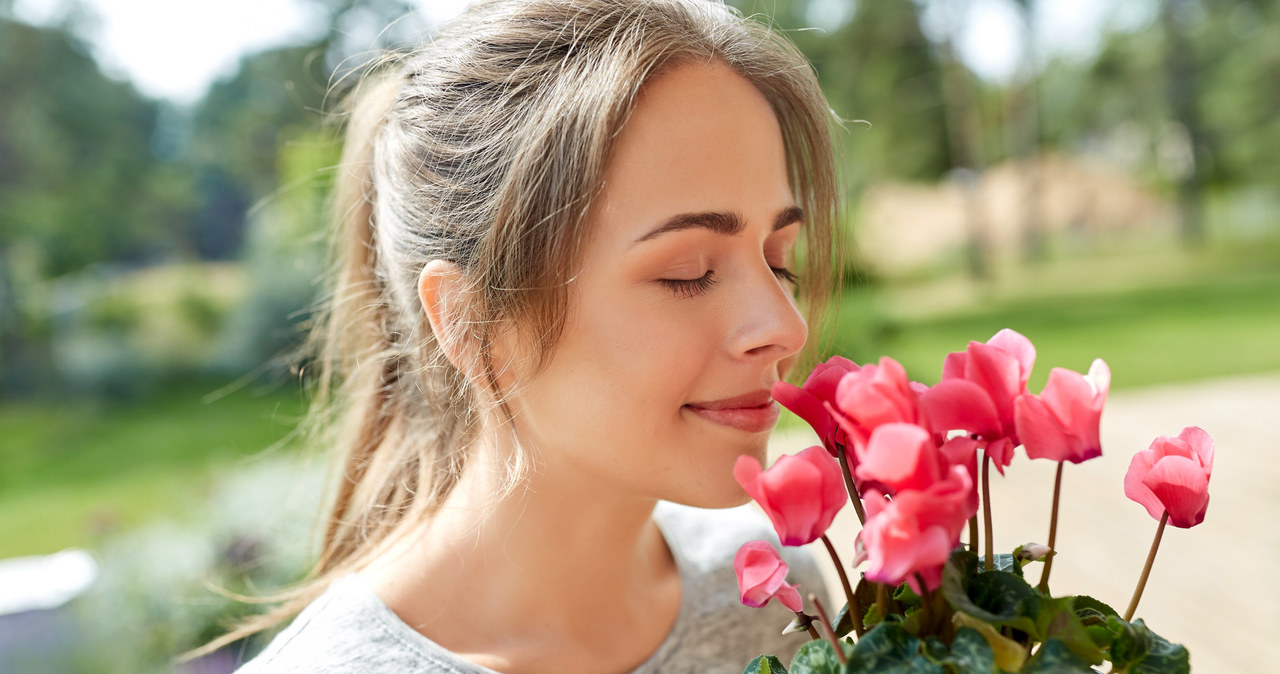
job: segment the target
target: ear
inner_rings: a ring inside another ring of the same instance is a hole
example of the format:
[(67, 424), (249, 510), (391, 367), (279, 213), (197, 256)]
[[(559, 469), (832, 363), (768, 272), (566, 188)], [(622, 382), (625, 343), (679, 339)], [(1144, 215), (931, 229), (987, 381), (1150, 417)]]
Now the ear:
[(437, 259), (427, 263), (420, 274), (418, 292), (427, 320), (444, 355), (461, 373), (472, 378), (483, 370), (478, 357), (480, 346), (478, 338), (471, 328), (471, 312), (470, 299), (465, 290), (465, 279), (462, 269), (455, 263)]

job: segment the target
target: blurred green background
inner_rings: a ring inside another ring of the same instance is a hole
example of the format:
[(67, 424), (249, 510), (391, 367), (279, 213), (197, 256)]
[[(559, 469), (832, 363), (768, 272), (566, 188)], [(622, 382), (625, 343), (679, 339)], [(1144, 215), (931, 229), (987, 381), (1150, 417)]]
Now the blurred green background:
[[(378, 48), (414, 43), (459, 2), (295, 0), (296, 21), (242, 49), (206, 88), (195, 73), (182, 79), (183, 49), (170, 47), (182, 89), (172, 94), (140, 82), (113, 56), (106, 3), (0, 1), (0, 559), (87, 547), (99, 561), (98, 581), (68, 608), (19, 616), (38, 629), (43, 671), (166, 671), (169, 656), (217, 633), (218, 623), (247, 609), (208, 590), (269, 588), (296, 576), (304, 567), (323, 468), (292, 435), (307, 401), (289, 355), (307, 326), (324, 268), (327, 195), (339, 149), (339, 126), (326, 118), (364, 60)], [(1108, 360), (1118, 389), (1280, 369), (1280, 30), (1280, 0), (736, 0), (733, 4), (786, 31), (814, 62), (834, 110), (847, 121), (841, 141), (849, 205), (844, 224), (855, 240), (826, 350), (864, 361), (892, 354), (920, 381), (936, 381), (943, 355), (1009, 326), (1032, 338), (1040, 352), (1036, 391), (1053, 365), (1084, 371), (1095, 356)], [(155, 3), (141, 28), (183, 45), (182, 32), (202, 29), (196, 11)], [(4, 635), (0, 624), (0, 670), (26, 657)], [(251, 12), (228, 19), (228, 36), (256, 22)], [(71, 629), (82, 631), (70, 651), (59, 645)], [(66, 654), (51, 665), (50, 648)]]

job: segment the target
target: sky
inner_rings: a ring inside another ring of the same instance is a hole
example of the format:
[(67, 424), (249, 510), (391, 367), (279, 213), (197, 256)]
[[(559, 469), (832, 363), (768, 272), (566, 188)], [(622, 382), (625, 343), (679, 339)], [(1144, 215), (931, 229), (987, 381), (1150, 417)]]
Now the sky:
[[(284, 44), (301, 41), (319, 32), (324, 18), (303, 0), (82, 0), (95, 16), (85, 32), (97, 58), (110, 75), (132, 81), (143, 94), (184, 104), (195, 103), (213, 81), (233, 74), (242, 55)], [(1143, 1), (1116, 3), (1111, 0), (1037, 0), (1037, 48), (1044, 53), (1065, 53), (1087, 58), (1096, 48), (1104, 25), (1133, 28), (1151, 19), (1153, 2)], [(1021, 55), (1021, 19), (1011, 0), (971, 0), (963, 20), (964, 29), (956, 43), (960, 55), (981, 77), (1003, 81), (1018, 72)], [(39, 24), (55, 19), (65, 5), (64, 0), (17, 0), (13, 11), (20, 19)], [(850, 15), (857, 0), (814, 0), (809, 19), (816, 25), (830, 24)], [(417, 0), (424, 23), (431, 24), (450, 17), (465, 8), (467, 0)], [(924, 16), (924, 29), (934, 33), (947, 22), (947, 8), (958, 4), (953, 0), (932, 0)]]

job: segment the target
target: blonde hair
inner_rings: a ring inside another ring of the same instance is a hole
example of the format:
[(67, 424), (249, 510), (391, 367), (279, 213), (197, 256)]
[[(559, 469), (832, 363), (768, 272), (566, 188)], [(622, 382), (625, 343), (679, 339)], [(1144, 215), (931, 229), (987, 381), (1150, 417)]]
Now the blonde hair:
[(488, 388), (496, 387), (485, 348), (498, 326), (513, 326), (538, 363), (545, 362), (563, 327), (568, 289), (588, 226), (587, 209), (599, 190), (612, 146), (644, 82), (677, 63), (721, 61), (754, 85), (771, 105), (781, 127), (794, 196), (806, 217), (801, 301), (812, 317), (820, 313), (839, 273), (836, 219), (840, 211), (831, 132), (832, 117), (808, 61), (783, 37), (713, 0), (489, 0), (444, 26), (431, 42), (363, 81), (350, 114), (336, 194), (338, 267), (323, 324), (312, 333), (318, 382), (311, 419), (343, 457), (317, 563), (303, 584), (271, 599), (280, 605), (199, 650), (204, 653), (294, 617), (336, 578), (368, 565), (383, 545), (432, 514), (446, 499), (466, 464), (486, 394), (445, 358), (416, 291), (423, 267), (434, 259), (458, 264), (474, 306), (468, 320), (486, 367)]

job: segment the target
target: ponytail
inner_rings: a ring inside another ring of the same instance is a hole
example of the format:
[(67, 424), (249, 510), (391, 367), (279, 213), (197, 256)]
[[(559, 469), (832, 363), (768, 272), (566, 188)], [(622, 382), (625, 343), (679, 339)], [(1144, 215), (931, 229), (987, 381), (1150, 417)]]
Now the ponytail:
[[(270, 611), (243, 619), (226, 634), (176, 659), (184, 663), (282, 624), (315, 600), (336, 579), (357, 569), (378, 543), (386, 540), (414, 504), (420, 460), (410, 451), (379, 453), (382, 446), (406, 444), (389, 441), (392, 434), (402, 432), (406, 422), (396, 404), (405, 369), (404, 345), (388, 296), (377, 239), (376, 148), (403, 83), (403, 74), (393, 71), (366, 77), (345, 103), (345, 142), (334, 185), (334, 235), (331, 239), (331, 282), (327, 298), (301, 355), (314, 372), (313, 394), (304, 434), (313, 444), (339, 448), (329, 516), (321, 521), (323, 536), (318, 560), (305, 579), (295, 587), (271, 595), (251, 597), (225, 593), (242, 602), (276, 605)], [(407, 476), (404, 480), (386, 479), (391, 471)], [(437, 435), (453, 436), (456, 424), (446, 424), (449, 432)]]

